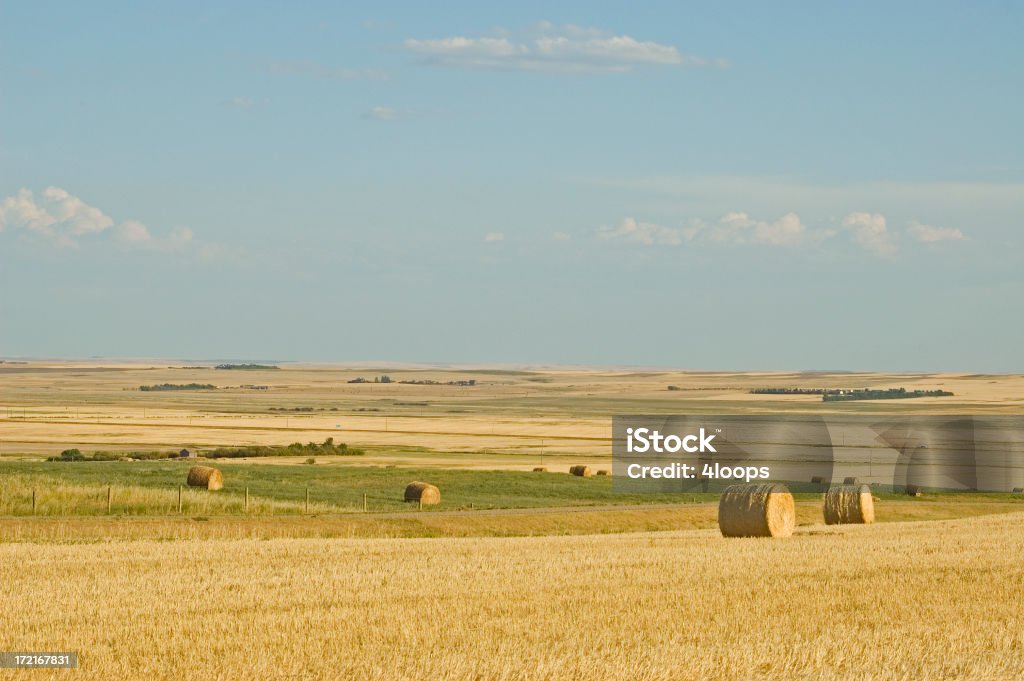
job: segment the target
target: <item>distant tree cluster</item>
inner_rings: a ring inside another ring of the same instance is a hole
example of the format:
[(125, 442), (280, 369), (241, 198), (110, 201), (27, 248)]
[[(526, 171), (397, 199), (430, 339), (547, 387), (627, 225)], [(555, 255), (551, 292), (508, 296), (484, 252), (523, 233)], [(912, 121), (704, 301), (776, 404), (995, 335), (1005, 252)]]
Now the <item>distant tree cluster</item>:
[(374, 377), (372, 381), (361, 377), (359, 377), (346, 381), (351, 384), (378, 383), (383, 383), (387, 384), (393, 382), (389, 375), (382, 375), (380, 376)]
[[(415, 385), (440, 385), (463, 386), (476, 386), (476, 379), (454, 380), (445, 382), (429, 379), (417, 379), (415, 380), (406, 380), (396, 381), (400, 384)], [(387, 384), (395, 382), (389, 375), (380, 375), (371, 380), (361, 377), (346, 381), (351, 384), (359, 384), (378, 383)]]
[(217, 389), (217, 385), (209, 384), (192, 383), (184, 384), (178, 384), (162, 383), (164, 384), (144, 385), (139, 387), (139, 391), (169, 391), (192, 390), (213, 390)]
[(941, 390), (918, 390), (908, 391), (904, 388), (877, 389), (863, 388), (856, 389), (814, 388), (785, 388), (770, 387), (752, 389), (749, 393), (756, 394), (789, 395), (821, 395), (823, 401), (844, 401), (867, 400), (896, 399), (924, 397), (954, 396), (952, 392)]
[(172, 451), (166, 452), (155, 451), (141, 452), (120, 452), (98, 451), (90, 455), (82, 453), (78, 448), (63, 450), (59, 456), (49, 457), (46, 461), (57, 462), (102, 461), (117, 461), (129, 459), (142, 460), (157, 460), (175, 458), (178, 454)]
[(328, 438), (322, 443), (311, 442), (304, 444), (298, 442), (285, 446), (268, 446), (260, 445), (226, 448), (218, 448), (204, 454), (205, 458), (241, 458), (283, 456), (302, 456), (309, 457), (313, 455), (326, 456), (330, 455), (343, 456), (357, 456), (365, 454), (362, 449), (350, 448), (346, 443), (335, 443), (333, 438)]
[(941, 390), (918, 390), (908, 391), (904, 388), (895, 388), (886, 390), (863, 389), (843, 392), (839, 394), (823, 394), (823, 401), (843, 401), (897, 399), (924, 397), (934, 397), (953, 396), (952, 392)]
[(319, 411), (338, 411), (338, 407), (318, 407), (320, 408), (301, 406), (296, 407), (270, 407), (268, 411), (287, 412), (299, 412), (301, 413)]
[(215, 366), (215, 369), (226, 370), (275, 370), (280, 368), (275, 365), (266, 365), (251, 363), (244, 363), (242, 364), (219, 364)]

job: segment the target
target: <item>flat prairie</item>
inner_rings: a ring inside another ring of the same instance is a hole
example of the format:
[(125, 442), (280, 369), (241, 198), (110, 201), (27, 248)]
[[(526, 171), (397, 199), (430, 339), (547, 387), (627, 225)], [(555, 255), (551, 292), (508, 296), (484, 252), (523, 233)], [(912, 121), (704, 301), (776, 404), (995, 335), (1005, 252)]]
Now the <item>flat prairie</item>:
[[(347, 368), (329, 365), (282, 365), (280, 369), (244, 371), (138, 362), (36, 362), (0, 365), (0, 456), (55, 454), (66, 448), (121, 451), (320, 441), (328, 437), (370, 450), (360, 463), (523, 470), (536, 464), (607, 463), (610, 450), (609, 417), (614, 414), (771, 413), (1024, 413), (1024, 377), (1015, 375), (836, 373), (811, 372), (743, 373), (550, 368), (523, 370), (484, 368)], [(748, 391), (760, 387), (945, 389), (955, 396), (826, 404), (816, 395), (753, 395)], [(218, 386), (212, 390), (139, 391), (140, 386), (193, 384)], [(389, 376), (390, 383), (372, 383), (379, 376)], [(476, 385), (448, 385), (472, 379)], [(369, 383), (350, 383), (361, 377)]]

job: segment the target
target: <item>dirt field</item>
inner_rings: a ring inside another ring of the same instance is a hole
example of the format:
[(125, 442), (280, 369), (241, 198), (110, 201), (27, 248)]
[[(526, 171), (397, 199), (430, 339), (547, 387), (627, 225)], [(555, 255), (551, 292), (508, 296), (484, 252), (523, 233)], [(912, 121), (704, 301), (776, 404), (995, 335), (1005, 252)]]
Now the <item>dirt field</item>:
[[(87, 545), (0, 544), (0, 583), (5, 584), (5, 606), (0, 612), (0, 647), (7, 649), (69, 649), (81, 652), (81, 665), (74, 678), (513, 679), (852, 678), (898, 679), (957, 678), (1012, 679), (1024, 676), (1024, 617), (1018, 603), (1024, 584), (1024, 524), (1020, 514), (962, 520), (842, 528), (810, 527), (788, 540), (727, 540), (710, 531), (528, 539), (328, 540), (319, 539), (146, 541)], [(67, 672), (37, 673), (32, 678), (65, 678)]]

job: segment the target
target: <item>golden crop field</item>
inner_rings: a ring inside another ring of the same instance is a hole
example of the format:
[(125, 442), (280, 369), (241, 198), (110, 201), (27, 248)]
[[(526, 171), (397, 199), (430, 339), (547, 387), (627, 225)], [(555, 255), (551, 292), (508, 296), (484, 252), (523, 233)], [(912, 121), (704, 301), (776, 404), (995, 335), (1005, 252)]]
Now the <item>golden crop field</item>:
[[(608, 461), (610, 437), (609, 418), (612, 414), (770, 413), (1020, 413), (1024, 408), (1024, 377), (1015, 375), (828, 373), (732, 373), (590, 369), (382, 368), (349, 368), (327, 365), (284, 365), (278, 370), (234, 371), (173, 367), (167, 363), (35, 362), (0, 365), (0, 456), (54, 454), (72, 446), (88, 450), (168, 449), (318, 441), (330, 436), (371, 450), (364, 463), (525, 470), (536, 464), (599, 463)], [(955, 396), (857, 403), (824, 403), (814, 395), (750, 395), (754, 387), (897, 387), (950, 390)], [(139, 386), (165, 384), (216, 384), (217, 390), (141, 392)], [(387, 374), (393, 383), (348, 383), (358, 377), (368, 379)], [(475, 386), (444, 385), (471, 378)], [(398, 381), (433, 381), (440, 384), (411, 384)]]
[[(823, 526), (819, 501), (806, 494), (796, 502), (797, 533), (789, 539), (724, 539), (716, 528), (717, 505), (706, 498), (623, 503), (610, 496), (609, 478), (571, 478), (564, 470), (575, 462), (608, 467), (611, 414), (778, 413), (1020, 414), (1024, 408), (1022, 376), (781, 373), (742, 374), (560, 369), (351, 368), (289, 365), (277, 370), (225, 371), (150, 363), (35, 362), (0, 365), (0, 650), (74, 650), (81, 656), (78, 671), (35, 670), (32, 678), (131, 679), (623, 679), (759, 678), (1012, 679), (1024, 677), (1024, 565), (1024, 503), (1018, 494), (883, 496), (875, 501), (878, 525)], [(327, 436), (365, 450), (361, 456), (283, 457), (217, 460), (227, 481), (221, 492), (186, 490), (184, 511), (176, 506), (186, 464), (155, 461), (42, 462), (66, 448), (119, 453), (323, 441)], [(811, 395), (751, 395), (754, 387), (897, 387), (952, 390), (954, 397), (826, 404)], [(414, 474), (447, 480), (439, 509), (419, 511), (401, 505), (401, 485)], [(139, 391), (140, 385), (215, 383), (212, 390)], [(348, 383), (385, 373), (393, 383)], [(368, 489), (377, 508), (363, 509)], [(552, 472), (530, 473), (540, 463)]]
[[(807, 527), (788, 540), (722, 539), (714, 530), (551, 538), (385, 540), (331, 540), (321, 539), (136, 541), (77, 545), (0, 544), (0, 579), (6, 596), (0, 615), (0, 645), (6, 649), (70, 649), (82, 654), (75, 678), (236, 679), (524, 679), (637, 680), (711, 678), (1017, 679), (1024, 675), (1024, 617), (1019, 604), (1024, 585), (1024, 515), (1016, 514), (962, 520), (836, 528)], [(35, 672), (33, 678), (64, 678), (69, 672)]]

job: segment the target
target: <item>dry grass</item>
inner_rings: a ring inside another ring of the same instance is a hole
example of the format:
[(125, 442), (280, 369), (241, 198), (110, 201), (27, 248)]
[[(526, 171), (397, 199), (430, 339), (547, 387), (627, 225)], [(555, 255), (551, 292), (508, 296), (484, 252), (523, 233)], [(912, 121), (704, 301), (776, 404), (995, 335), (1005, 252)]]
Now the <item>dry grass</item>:
[[(740, 678), (1012, 679), (1024, 677), (1024, 616), (1018, 604), (1024, 585), (1024, 519), (1020, 514), (944, 522), (801, 529), (788, 540), (723, 539), (714, 530), (660, 534), (517, 539), (188, 541), (74, 545), (0, 544), (0, 582), (5, 586), (5, 607), (0, 610), (0, 648), (10, 650), (76, 649), (82, 657), (75, 679), (210, 678), (379, 679), (633, 679)], [(64, 677), (39, 671), (33, 677)]]

